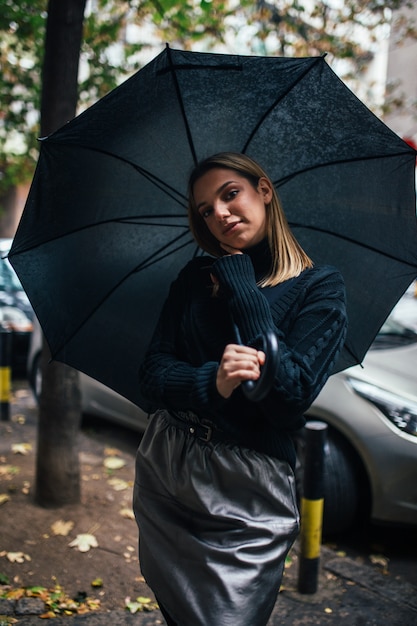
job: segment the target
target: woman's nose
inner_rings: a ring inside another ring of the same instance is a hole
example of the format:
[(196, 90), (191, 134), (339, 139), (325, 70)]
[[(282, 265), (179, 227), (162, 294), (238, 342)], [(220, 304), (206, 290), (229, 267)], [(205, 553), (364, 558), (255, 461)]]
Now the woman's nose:
[(218, 202), (214, 204), (214, 213), (216, 218), (220, 220), (221, 220), (230, 215), (230, 211), (227, 205), (223, 202)]

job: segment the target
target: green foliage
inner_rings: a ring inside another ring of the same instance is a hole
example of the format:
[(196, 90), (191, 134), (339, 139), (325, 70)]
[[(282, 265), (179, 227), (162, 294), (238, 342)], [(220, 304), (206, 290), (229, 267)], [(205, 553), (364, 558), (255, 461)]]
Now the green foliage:
[(1, 3), (0, 20), (0, 96), (1, 106), (0, 129), (0, 194), (11, 186), (28, 178), (33, 171), (33, 165), (37, 155), (36, 144), (36, 132), (39, 120), (40, 87), (39, 70), (42, 57), (46, 18), (46, 0), (6, 0)]
[[(411, 4), (402, 0), (355, 0), (316, 2), (295, 0), (169, 0), (89, 0), (84, 22), (84, 35), (80, 59), (79, 106), (85, 108), (107, 93), (141, 66), (143, 51), (168, 41), (171, 46), (186, 49), (229, 51), (225, 42), (232, 39), (235, 53), (246, 53), (293, 56), (306, 56), (327, 53), (329, 61), (335, 59), (344, 60), (345, 78), (360, 73), (373, 57), (370, 50), (382, 24), (390, 20), (391, 10)], [(48, 0), (0, 0), (0, 196), (11, 186), (31, 178), (36, 163), (43, 50), (47, 15)], [(417, 33), (408, 25), (407, 35)], [(360, 38), (365, 44), (358, 41), (358, 31), (366, 35)]]

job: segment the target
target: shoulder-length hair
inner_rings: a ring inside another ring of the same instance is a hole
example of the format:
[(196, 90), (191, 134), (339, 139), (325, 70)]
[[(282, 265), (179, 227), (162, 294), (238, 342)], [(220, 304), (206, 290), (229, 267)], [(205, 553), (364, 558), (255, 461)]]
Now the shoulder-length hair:
[(208, 171), (216, 168), (229, 169), (244, 177), (257, 190), (260, 177), (265, 177), (269, 182), (272, 189), (272, 200), (266, 207), (266, 213), (267, 235), (272, 261), (269, 273), (262, 280), (259, 286), (274, 286), (290, 278), (297, 276), (305, 269), (313, 266), (313, 262), (304, 251), (292, 233), (284, 213), (280, 199), (270, 179), (259, 165), (253, 160), (244, 154), (228, 152), (223, 152), (209, 157), (198, 164), (190, 174), (188, 189), (188, 218), (191, 231), (196, 241), (203, 250), (217, 258), (227, 254), (221, 247), (219, 243), (209, 230), (204, 220), (197, 209), (193, 193), (195, 183)]

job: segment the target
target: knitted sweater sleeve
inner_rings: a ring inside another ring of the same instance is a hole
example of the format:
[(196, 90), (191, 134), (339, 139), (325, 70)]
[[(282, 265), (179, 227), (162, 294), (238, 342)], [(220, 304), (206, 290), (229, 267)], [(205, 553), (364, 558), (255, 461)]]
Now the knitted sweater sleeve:
[(214, 361), (209, 361), (198, 367), (178, 358), (176, 341), (181, 323), (181, 318), (187, 290), (191, 286), (187, 274), (190, 268), (185, 268), (171, 286), (169, 294), (163, 308), (155, 331), (144, 359), (139, 369), (139, 384), (141, 394), (148, 404), (144, 408), (150, 412), (160, 408), (183, 410), (188, 409), (197, 411), (215, 409), (223, 405), (225, 400), (217, 391), (216, 382), (218, 363)]
[(288, 428), (308, 409), (324, 385), (332, 370), (345, 338), (347, 324), (344, 283), (340, 273), (334, 268), (322, 268), (308, 272), (298, 280), (297, 288), (300, 292), (292, 306), (286, 300), (289, 296), (285, 293), (282, 300), (272, 306), (257, 285), (251, 260), (246, 254), (223, 257), (217, 260), (213, 268), (228, 298), (231, 315), (238, 326), (243, 344), (254, 344), (265, 331), (274, 330), (278, 337), (280, 361), (274, 387), (266, 398), (259, 403), (263, 413), (278, 427)]

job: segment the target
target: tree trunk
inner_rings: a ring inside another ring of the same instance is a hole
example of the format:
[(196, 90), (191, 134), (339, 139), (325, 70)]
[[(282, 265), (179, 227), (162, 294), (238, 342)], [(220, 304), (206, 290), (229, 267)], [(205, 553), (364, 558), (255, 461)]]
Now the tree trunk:
[(41, 135), (45, 136), (50, 134), (75, 116), (78, 97), (78, 73), (84, 14), (86, 0), (49, 0), (48, 7), (48, 14), (42, 75), (41, 116)]
[[(81, 414), (81, 405), (78, 372), (60, 363), (49, 363), (49, 351), (44, 341), (42, 360), (42, 374), (43, 380), (39, 411), (35, 496), (35, 501), (40, 505), (53, 507), (80, 501), (80, 472), (77, 441)], [(78, 71), (84, 13), (86, 0), (49, 0), (44, 59), (42, 76), (41, 129), (42, 137), (50, 134), (75, 116), (78, 96)]]
[(55, 362), (49, 362), (49, 351), (44, 341), (42, 356), (42, 391), (40, 395), (36, 468), (35, 501), (40, 505), (46, 507), (55, 507), (79, 502), (81, 493), (80, 484), (80, 468), (78, 452), (78, 435), (81, 416), (81, 406), (78, 375), (77, 371), (61, 363)]

